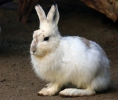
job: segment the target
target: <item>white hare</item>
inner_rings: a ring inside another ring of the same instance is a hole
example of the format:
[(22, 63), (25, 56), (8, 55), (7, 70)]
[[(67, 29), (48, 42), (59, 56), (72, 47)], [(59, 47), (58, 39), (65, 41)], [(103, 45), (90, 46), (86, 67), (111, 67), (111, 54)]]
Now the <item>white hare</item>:
[[(63, 96), (77, 96), (92, 95), (96, 94), (97, 91), (101, 91), (105, 90), (109, 86), (110, 80), (109, 65), (109, 61), (105, 53), (101, 47), (96, 43), (94, 42), (81, 37), (75, 36), (71, 36), (63, 37), (61, 36), (57, 26), (59, 19), (59, 15), (58, 8), (56, 4), (53, 4), (47, 16), (47, 18), (41, 6), (36, 4), (35, 8), (37, 12), (40, 22), (40, 28), (33, 33), (33, 38), (30, 49), (31, 59), (31, 63), (32, 61), (33, 68), (38, 77), (48, 82), (47, 87), (43, 88), (42, 90), (37, 93), (40, 95), (47, 95), (49, 96), (54, 95), (58, 93)], [(62, 90), (62, 87), (67, 84), (71, 84), (75, 86), (77, 88), (73, 88), (73, 87)]]

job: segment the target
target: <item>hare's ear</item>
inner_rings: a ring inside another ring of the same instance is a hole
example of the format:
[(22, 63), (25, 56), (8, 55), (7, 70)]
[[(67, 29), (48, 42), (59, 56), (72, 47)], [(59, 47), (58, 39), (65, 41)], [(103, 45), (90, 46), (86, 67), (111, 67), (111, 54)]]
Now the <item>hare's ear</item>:
[(53, 22), (57, 25), (59, 20), (59, 15), (58, 8), (56, 4), (53, 4), (49, 12), (48, 11), (47, 19), (48, 21)]
[(40, 21), (40, 25), (45, 19), (46, 21), (46, 17), (45, 13), (40, 5), (37, 4), (35, 7), (37, 13)]

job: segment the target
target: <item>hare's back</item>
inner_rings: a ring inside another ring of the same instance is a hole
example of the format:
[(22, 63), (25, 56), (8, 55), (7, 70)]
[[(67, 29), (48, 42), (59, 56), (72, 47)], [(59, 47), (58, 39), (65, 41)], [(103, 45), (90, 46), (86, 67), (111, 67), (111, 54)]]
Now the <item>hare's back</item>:
[(101, 63), (102, 65), (109, 66), (109, 62), (103, 49), (96, 43), (92, 41), (88, 40), (87, 39), (76, 36), (66, 36), (68, 37), (64, 37), (61, 39), (60, 46), (61, 47), (63, 54), (63, 60), (67, 62), (73, 61), (74, 62), (76, 61), (81, 63), (84, 64), (82, 63), (89, 64), (91, 62), (97, 63)]

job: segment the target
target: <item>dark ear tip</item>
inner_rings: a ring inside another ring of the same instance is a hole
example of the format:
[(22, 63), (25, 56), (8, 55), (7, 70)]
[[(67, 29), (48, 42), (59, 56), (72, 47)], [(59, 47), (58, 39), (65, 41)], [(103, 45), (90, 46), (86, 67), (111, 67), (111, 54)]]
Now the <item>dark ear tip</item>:
[(37, 2), (36, 1), (35, 6), (37, 6), (41, 3)]
[(54, 0), (52, 5), (56, 6), (56, 0), (55, 2)]

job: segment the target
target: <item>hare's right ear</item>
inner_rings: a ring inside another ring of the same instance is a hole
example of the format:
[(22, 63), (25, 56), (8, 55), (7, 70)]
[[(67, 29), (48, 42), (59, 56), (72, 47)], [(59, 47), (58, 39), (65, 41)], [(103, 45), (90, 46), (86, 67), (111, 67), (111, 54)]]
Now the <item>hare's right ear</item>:
[(46, 20), (46, 16), (45, 13), (40, 5), (37, 4), (35, 7), (37, 13), (40, 21), (40, 24), (44, 21)]
[(57, 26), (59, 19), (59, 13), (58, 9), (57, 4), (53, 4), (47, 16), (47, 20), (51, 22), (54, 22)]

